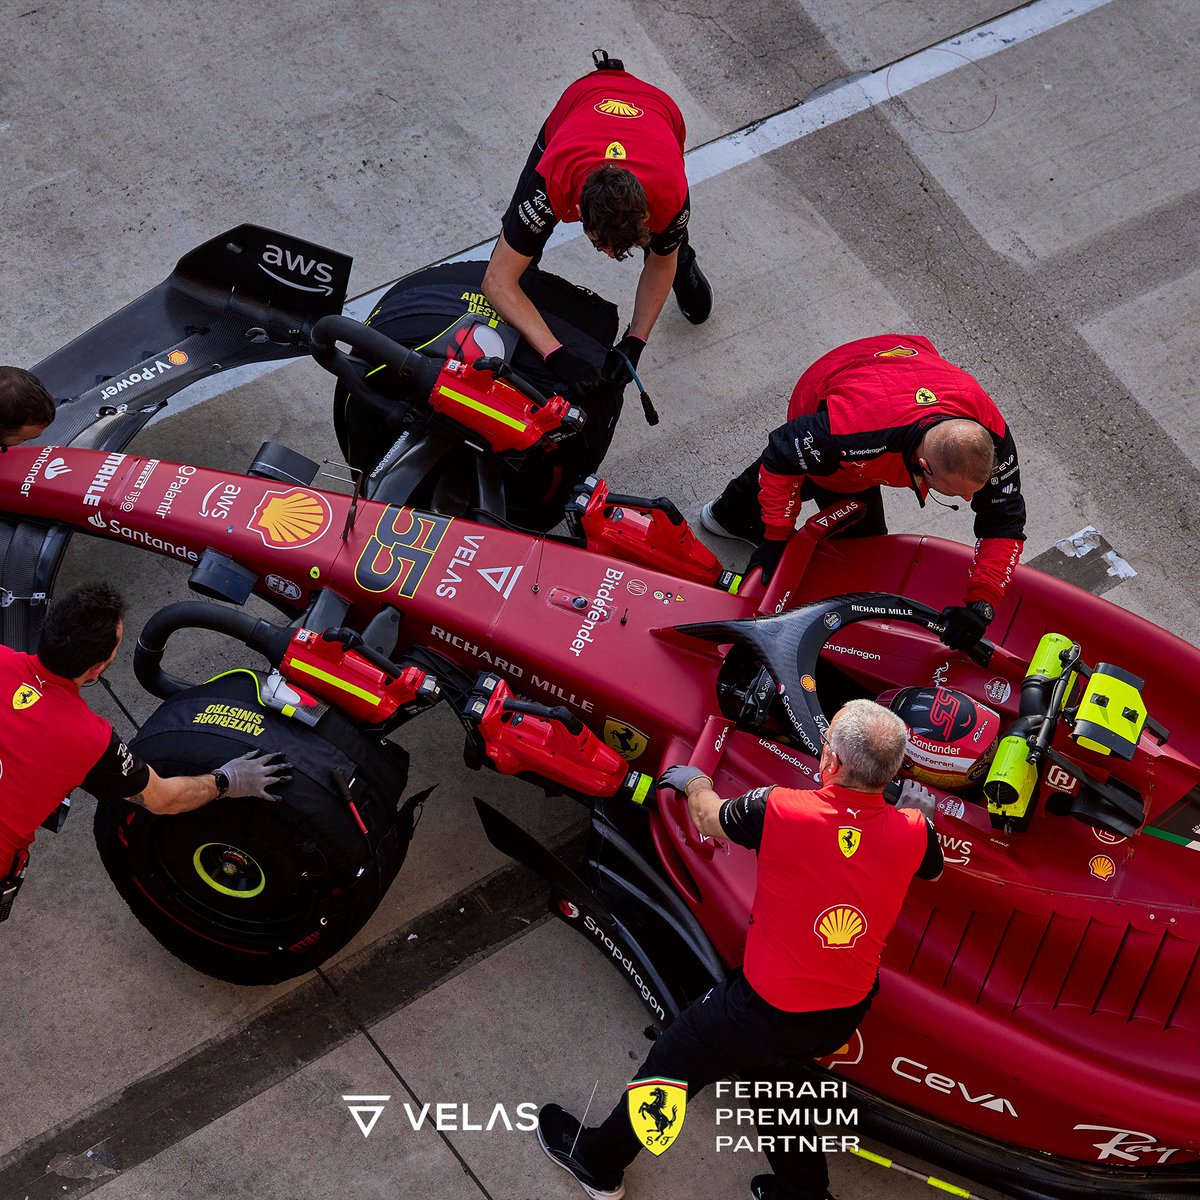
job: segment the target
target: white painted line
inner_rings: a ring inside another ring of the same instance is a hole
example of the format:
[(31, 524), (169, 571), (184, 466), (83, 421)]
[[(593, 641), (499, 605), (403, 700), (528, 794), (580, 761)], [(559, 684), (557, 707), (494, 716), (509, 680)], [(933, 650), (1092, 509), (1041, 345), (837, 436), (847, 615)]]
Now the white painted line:
[[(1030, 4), (873, 71), (834, 82), (804, 102), (686, 153), (688, 184), (698, 184), (938, 78), (1035, 37), (1108, 5), (1113, 0), (1034, 0)], [(242, 367), (187, 388), (178, 404), (173, 401), (149, 423), (182, 413), (196, 404), (288, 365), (296, 359)], [(344, 312), (355, 320), (363, 320), (392, 285), (394, 280), (347, 302)], [(430, 266), (490, 257), (496, 238), (467, 248)], [(559, 224), (546, 245), (549, 250), (582, 236), (582, 226)]]

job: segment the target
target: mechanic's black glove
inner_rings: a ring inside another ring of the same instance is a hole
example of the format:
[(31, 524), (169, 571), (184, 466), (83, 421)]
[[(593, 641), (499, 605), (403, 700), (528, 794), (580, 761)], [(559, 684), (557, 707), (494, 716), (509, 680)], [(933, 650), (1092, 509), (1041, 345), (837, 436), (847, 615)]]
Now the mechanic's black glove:
[(607, 354), (602, 377), (605, 382), (623, 387), (634, 378), (629, 368), (637, 369), (640, 356), (646, 345), (644, 340), (627, 333)]
[(260, 751), (252, 751), (243, 756), (228, 762), (218, 769), (228, 780), (228, 789), (225, 794), (230, 797), (253, 797), (276, 802), (280, 797), (270, 794), (269, 788), (289, 782), (291, 765), (281, 753), (264, 754)]
[(781, 560), (784, 551), (788, 543), (787, 539), (774, 540), (765, 538), (757, 547), (750, 558), (744, 573), (748, 578), (756, 568), (762, 568), (763, 586), (768, 585)]
[(594, 366), (564, 346), (560, 345), (546, 356), (544, 361), (557, 377), (567, 385), (566, 390), (572, 399), (582, 399), (601, 384), (601, 375)]
[(951, 649), (961, 651), (969, 649), (980, 641), (994, 615), (991, 605), (984, 601), (975, 601), (963, 606), (951, 606), (943, 609), (939, 615), (939, 620), (946, 626), (939, 639)]

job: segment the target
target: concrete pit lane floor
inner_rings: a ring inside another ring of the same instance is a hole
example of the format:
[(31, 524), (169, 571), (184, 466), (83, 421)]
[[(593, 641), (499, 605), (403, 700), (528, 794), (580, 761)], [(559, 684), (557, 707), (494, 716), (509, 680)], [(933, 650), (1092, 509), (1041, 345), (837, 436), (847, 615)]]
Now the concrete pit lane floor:
[[(641, 365), (664, 421), (648, 430), (632, 398), (604, 471), (621, 491), (671, 495), (692, 519), (780, 420), (798, 372), (828, 347), (884, 330), (919, 332), (982, 380), (1016, 431), (1030, 516), (1026, 561), (1069, 574), (1076, 562), (1055, 545), (1090, 524), (1137, 574), (1092, 570), (1084, 585), (1196, 642), (1200, 440), (1194, 385), (1200, 293), (1200, 122), (1195, 87), (1200, 11), (1191, 0), (1037, 0), (1008, 17), (1003, 3), (847, 0), (678, 6), (643, 0), (484, 6), (162, 3), (83, 6), (32, 0), (6, 13), (7, 64), (0, 128), (3, 288), (0, 361), (31, 364), (159, 281), (186, 249), (243, 220), (265, 224), (354, 254), (353, 294), (493, 239), (527, 146), (553, 101), (601, 45), (677, 98), (688, 121), (694, 241), (717, 298), (708, 324), (689, 327), (669, 301)], [(200, 977), (160, 950), (120, 902), (92, 850), (90, 798), (80, 795), (64, 834), (39, 834), (27, 884), (1, 937), (3, 956), (0, 1198), (326, 1197), (563, 1198), (579, 1194), (523, 1131), (463, 1129), (501, 1105), (515, 1125), (521, 1103), (609, 1104), (644, 1052), (645, 1012), (623, 978), (580, 938), (545, 918), (544, 895), (486, 844), (469, 799), (482, 793), (543, 838), (568, 840), (581, 829), (577, 806), (457, 765), (458, 727), (444, 711), (405, 728), (416, 788), (437, 782), (402, 874), (364, 932), (322, 971), (282, 986), (247, 991)], [(194, 404), (186, 392), (133, 445), (135, 452), (241, 470), (266, 438), (336, 462), (328, 376), (308, 362), (219, 381)], [(762, 1158), (715, 1151), (712, 1095), (694, 1101), (679, 1145), (630, 1169), (628, 1195), (663, 1199), (743, 1195)], [(187, 596), (184, 572), (132, 548), (76, 538), (58, 586), (101, 573), (128, 589), (133, 631), (161, 604)], [(631, 308), (637, 268), (608, 262), (578, 237), (555, 244), (545, 265)], [(835, 1196), (915, 1200), (926, 1184), (839, 1154), (831, 1163)], [(970, 541), (970, 516), (888, 495), (891, 527)], [(128, 644), (110, 678), (138, 721), (153, 707), (131, 678)], [(197, 638), (176, 666), (199, 679), (224, 660), (217, 642)], [(342, 1096), (390, 1096), (365, 1139)], [(447, 1127), (413, 1130), (403, 1105), (446, 1104)], [(130, 721), (97, 689), (93, 703), (125, 735)], [(737, 547), (713, 542), (732, 565)]]

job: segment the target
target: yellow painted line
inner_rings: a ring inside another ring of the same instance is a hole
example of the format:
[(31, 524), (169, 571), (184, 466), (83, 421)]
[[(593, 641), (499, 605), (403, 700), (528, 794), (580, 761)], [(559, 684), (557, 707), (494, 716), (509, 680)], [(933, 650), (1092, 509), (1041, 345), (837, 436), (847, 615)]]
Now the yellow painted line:
[(348, 683), (332, 674), (293, 658), (288, 664), (289, 668), (293, 669), (329, 684), (356, 697), (378, 706), (380, 702), (380, 698), (368, 691)]
[(468, 407), (478, 411), (496, 421), (522, 432), (527, 428), (526, 424), (476, 400), (446, 387), (440, 386), (439, 393)]

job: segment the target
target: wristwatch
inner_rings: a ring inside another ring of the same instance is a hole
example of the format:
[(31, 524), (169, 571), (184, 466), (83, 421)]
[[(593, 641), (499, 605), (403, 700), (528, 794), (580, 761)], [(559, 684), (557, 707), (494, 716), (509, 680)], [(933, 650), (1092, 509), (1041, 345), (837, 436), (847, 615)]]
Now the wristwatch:
[(994, 618), (995, 614), (994, 609), (991, 604), (983, 600), (976, 600), (967, 605), (989, 624)]
[(216, 785), (217, 791), (215, 798), (219, 799), (227, 795), (230, 785), (230, 781), (225, 771), (220, 768), (216, 768), (212, 773)]

